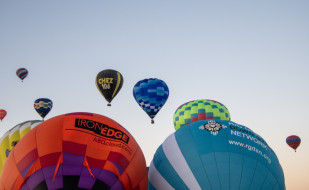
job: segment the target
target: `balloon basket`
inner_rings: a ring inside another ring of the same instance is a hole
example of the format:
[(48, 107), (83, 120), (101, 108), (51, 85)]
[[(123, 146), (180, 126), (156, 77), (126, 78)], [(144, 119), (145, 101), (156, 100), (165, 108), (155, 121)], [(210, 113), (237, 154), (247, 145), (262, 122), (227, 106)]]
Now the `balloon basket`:
[(107, 106), (111, 106), (110, 102), (108, 105), (107, 103)]
[(151, 120), (151, 124), (154, 124), (154, 120)]

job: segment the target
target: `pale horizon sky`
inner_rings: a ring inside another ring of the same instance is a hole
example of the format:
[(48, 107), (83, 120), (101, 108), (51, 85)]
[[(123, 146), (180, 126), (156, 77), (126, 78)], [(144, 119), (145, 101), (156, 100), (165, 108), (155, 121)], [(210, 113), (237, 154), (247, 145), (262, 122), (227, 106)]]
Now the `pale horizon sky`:
[[(0, 108), (7, 110), (8, 114), (0, 124), (0, 135), (19, 123), (29, 120), (40, 119), (33, 107), (33, 102), (38, 98), (46, 97), (53, 101), (54, 107), (45, 119), (71, 112), (91, 112), (107, 116), (124, 126), (136, 139), (143, 151), (148, 166), (156, 150), (170, 134), (174, 132), (173, 115), (178, 106), (186, 102), (197, 99), (212, 99), (223, 103), (229, 110), (232, 121), (244, 125), (263, 137), (276, 154), (284, 171), (286, 190), (309, 190), (309, 161), (309, 126), (306, 122), (309, 104), (309, 52), (309, 2), (305, 0), (270, 0), (248, 1), (244, 0), (196, 1), (173, 0), (165, 1), (120, 1), (96, 0), (92, 1), (74, 0), (58, 1), (18, 0), (14, 1), (2, 0), (0, 4), (0, 79), (1, 83)], [(136, 82), (146, 78), (158, 78), (165, 81), (169, 88), (170, 95), (165, 105), (155, 118), (155, 124), (151, 126), (149, 118), (133, 99), (133, 88)], [(122, 88), (110, 108), (95, 86), (95, 76), (103, 69), (115, 69), (123, 75), (124, 81)], [(301, 136), (302, 142), (296, 153), (286, 145), (285, 138), (290, 135)], [(23, 83), (16, 75), (16, 70), (22, 67), (28, 68), (29, 74)]]

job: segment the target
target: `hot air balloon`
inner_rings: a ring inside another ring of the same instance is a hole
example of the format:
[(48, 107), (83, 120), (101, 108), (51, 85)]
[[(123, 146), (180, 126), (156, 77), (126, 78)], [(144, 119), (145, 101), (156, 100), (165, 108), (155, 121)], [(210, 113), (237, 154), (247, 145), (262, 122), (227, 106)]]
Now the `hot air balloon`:
[(149, 168), (149, 190), (158, 189), (192, 189), (196, 190), (200, 189), (227, 190), (233, 189), (244, 190), (275, 190), (285, 190), (285, 183), (283, 170), (275, 153), (260, 136), (245, 126), (230, 121), (220, 120), (214, 120), (202, 120), (196, 121), (177, 130), (165, 139), (162, 145), (160, 145), (155, 154)]
[(0, 109), (0, 120), (2, 121), (5, 117), (7, 113), (4, 109)]
[(113, 99), (118, 93), (122, 87), (123, 83), (123, 78), (121, 74), (117, 71), (111, 69), (107, 69), (102, 71), (97, 74), (95, 82), (98, 89), (104, 98), (109, 102), (107, 105), (110, 106), (112, 105), (110, 104)]
[(34, 106), (34, 107), (37, 112), (42, 118), (44, 121), (45, 116), (49, 113), (53, 106), (53, 102), (50, 99), (46, 98), (40, 98), (36, 100), (35, 99)]
[(196, 100), (188, 102), (178, 107), (174, 114), (174, 128), (177, 130), (182, 127), (196, 121), (201, 120), (213, 119), (226, 120), (230, 120), (230, 114), (228, 110), (224, 105), (217, 101), (205, 99), (199, 99), (201, 100)]
[(16, 74), (22, 81), (23, 83), (23, 79), (25, 79), (26, 78), (28, 74), (28, 70), (25, 68), (19, 68), (18, 70), (17, 68)]
[(0, 189), (45, 189), (116, 189), (135, 189), (146, 190), (148, 182), (146, 163), (145, 158), (141, 149), (131, 134), (119, 124), (110, 118), (96, 114), (90, 113), (69, 113), (54, 117), (43, 122), (26, 134), (18, 143), (11, 152), (3, 168), (0, 180)]
[(301, 140), (298, 136), (294, 135), (290, 135), (292, 136), (288, 136), (286, 139), (286, 142), (289, 146), (295, 150), (296, 153), (296, 150), (300, 144), (301, 142)]
[(1, 175), (2, 168), (9, 154), (13, 148), (26, 133), (27, 133), (33, 128), (42, 122), (43, 121), (37, 120), (30, 120), (18, 124), (12, 128), (7, 131), (0, 139), (0, 173)]
[(137, 82), (134, 87), (133, 90), (133, 95), (136, 101), (139, 105), (148, 115), (151, 119), (151, 122), (153, 125), (154, 121), (153, 119), (163, 106), (167, 100), (169, 95), (169, 91), (168, 87), (165, 82), (159, 79), (153, 78), (148, 78), (150, 79), (145, 79)]

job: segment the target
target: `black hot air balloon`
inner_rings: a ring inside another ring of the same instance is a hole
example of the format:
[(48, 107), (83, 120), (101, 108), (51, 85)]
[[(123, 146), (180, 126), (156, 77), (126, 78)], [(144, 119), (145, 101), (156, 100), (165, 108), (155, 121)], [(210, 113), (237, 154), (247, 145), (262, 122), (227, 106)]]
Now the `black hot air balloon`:
[(117, 71), (111, 69), (107, 69), (102, 71), (97, 74), (95, 82), (98, 89), (104, 98), (109, 102), (107, 105), (110, 106), (112, 105), (110, 104), (114, 97), (117, 95), (121, 88), (123, 84), (123, 78), (121, 74)]

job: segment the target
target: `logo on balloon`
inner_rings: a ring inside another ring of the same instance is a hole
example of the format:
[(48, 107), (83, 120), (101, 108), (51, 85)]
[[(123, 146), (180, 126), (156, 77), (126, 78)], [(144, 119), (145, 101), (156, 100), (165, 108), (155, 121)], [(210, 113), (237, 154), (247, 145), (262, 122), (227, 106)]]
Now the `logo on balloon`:
[(82, 119), (76, 119), (75, 122), (75, 127), (85, 129), (91, 131), (92, 131), (97, 134), (104, 137), (122, 141), (128, 144), (129, 140), (129, 136), (127, 135), (123, 132), (117, 129), (111, 127), (105, 124), (97, 122), (92, 120)]
[(98, 78), (98, 83), (101, 85), (103, 89), (110, 89), (110, 84), (113, 84), (113, 78), (100, 78), (99, 80)]
[(211, 134), (215, 136), (216, 135), (218, 134), (218, 130), (219, 132), (222, 128), (226, 128), (228, 127), (224, 125), (216, 122), (212, 120), (208, 121), (205, 125), (200, 126), (199, 129), (203, 130), (205, 129), (210, 132), (211, 132)]

